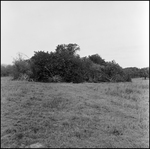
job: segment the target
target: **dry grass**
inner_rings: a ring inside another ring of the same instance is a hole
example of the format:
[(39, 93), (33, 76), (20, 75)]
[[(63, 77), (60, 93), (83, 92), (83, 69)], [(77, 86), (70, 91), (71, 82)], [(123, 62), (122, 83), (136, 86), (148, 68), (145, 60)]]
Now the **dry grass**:
[(21, 146), (26, 146), (38, 142), (42, 143), (47, 148), (69, 148), (73, 147), (82, 148), (80, 147), (89, 148), (140, 148), (149, 147), (149, 80), (134, 79), (132, 83), (85, 83), (81, 84), (61, 83), (40, 83), (20, 81), (12, 81), (8, 78), (1, 78), (1, 147), (12, 148), (18, 148)]

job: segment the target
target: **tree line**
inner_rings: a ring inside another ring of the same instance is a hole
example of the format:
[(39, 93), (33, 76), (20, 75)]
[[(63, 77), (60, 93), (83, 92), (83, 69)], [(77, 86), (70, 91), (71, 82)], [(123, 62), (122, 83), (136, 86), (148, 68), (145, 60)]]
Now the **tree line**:
[(124, 72), (129, 75), (130, 75), (131, 78), (141, 78), (142, 77), (146, 79), (147, 78), (149, 78), (149, 67), (141, 68), (142, 69), (135, 67), (126, 67), (128, 68), (124, 68)]
[[(96, 82), (94, 83), (101, 82), (130, 82), (132, 77), (134, 77), (138, 74), (133, 75), (132, 70), (127, 68), (123, 69), (119, 64), (114, 61), (108, 61), (108, 62), (101, 58), (101, 56), (97, 54), (91, 55), (87, 57), (80, 57), (77, 53), (80, 49), (80, 47), (76, 44), (61, 44), (56, 47), (56, 48), (54, 52), (34, 51), (34, 55), (30, 58), (25, 60), (19, 54), (18, 58), (14, 59), (13, 64), (14, 65), (6, 65), (8, 66), (1, 65), (1, 76), (6, 76), (10, 75), (13, 76), (13, 79), (23, 79), (31, 81), (46, 82), (71, 82), (75, 83), (88, 82)], [(142, 72), (140, 76), (141, 78), (142, 76)]]

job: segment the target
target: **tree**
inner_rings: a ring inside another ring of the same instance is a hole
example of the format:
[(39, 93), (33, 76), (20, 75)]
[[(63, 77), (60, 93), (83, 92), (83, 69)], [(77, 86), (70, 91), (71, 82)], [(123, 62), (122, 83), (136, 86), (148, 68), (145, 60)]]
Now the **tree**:
[(141, 68), (140, 71), (140, 76), (143, 77), (144, 77), (145, 81), (148, 76), (149, 78), (149, 68)]
[(83, 76), (82, 62), (79, 56), (79, 55), (76, 54), (76, 51), (80, 50), (79, 46), (76, 44), (71, 44), (65, 45), (67, 44), (61, 44), (63, 45), (58, 45), (56, 49), (55, 56), (56, 54), (57, 64), (58, 64), (57, 67), (58, 72), (63, 78), (66, 82), (71, 82), (78, 83), (83, 81), (83, 77), (82, 74)]
[(92, 70), (93, 70), (92, 67), (93, 63), (88, 57), (85, 57), (81, 58), (82, 63), (81, 61), (81, 63), (83, 68), (83, 76), (85, 81), (91, 81), (91, 74), (93, 73)]
[(105, 65), (106, 64), (104, 59), (100, 58), (102, 57), (97, 54), (95, 54), (90, 56), (89, 55), (89, 59), (95, 63), (101, 65)]
[(46, 82), (55, 76), (59, 76), (58, 75), (64, 79), (61, 79), (67, 82), (80, 82), (83, 80), (82, 77), (82, 71), (81, 66), (82, 66), (80, 57), (76, 53), (76, 51), (80, 49), (78, 45), (76, 44), (71, 44), (65, 45), (67, 44), (62, 44), (57, 46), (55, 52), (47, 53), (43, 51), (34, 52), (36, 53), (34, 55), (31, 59), (32, 65), (31, 64), (32, 71), (34, 75), (34, 79), (38, 81), (46, 81)]
[(48, 64), (51, 62), (50, 58), (50, 54), (47, 52), (41, 51), (37, 51), (39, 52), (34, 52), (34, 56), (31, 57), (31, 69), (34, 75), (32, 77), (35, 79), (33, 80), (40, 81), (48, 81), (49, 76), (53, 75), (49, 72), (52, 72), (48, 69), (50, 68), (47, 68)]
[(142, 68), (140, 69), (136, 67), (126, 67), (128, 68), (124, 68), (124, 73), (127, 74), (132, 78), (144, 77), (146, 79), (149, 75), (149, 68), (148, 67), (146, 68)]
[(7, 65), (1, 64), (1, 76), (7, 76), (11, 75), (12, 70), (12, 66), (11, 65)]
[(106, 64), (106, 68), (105, 66), (104, 71), (105, 79), (106, 77), (107, 81), (112, 82), (123, 82), (129, 80), (127, 81), (131, 81), (132, 80), (127, 77), (126, 76), (122, 68), (123, 67), (118, 66), (120, 65), (118, 64), (113, 60), (112, 62), (107, 62)]
[[(84, 81), (91, 82), (114, 82), (127, 81), (131, 81), (131, 79), (129, 75), (123, 71), (122, 67), (119, 66), (114, 60), (110, 62), (105, 62), (105, 60), (101, 58), (98, 54), (96, 54), (86, 57), (80, 58), (80, 57), (77, 53), (77, 51), (81, 49), (80, 48), (77, 44), (73, 44), (69, 43), (71, 44), (61, 44), (57, 46), (54, 52), (48, 52), (40, 51), (34, 52), (34, 55), (30, 58), (25, 60), (19, 55), (18, 59), (14, 59), (13, 72), (14, 78), (19, 78), (21, 74), (25, 74), (35, 81), (46, 82), (57, 82), (61, 81), (77, 83), (84, 82)], [(1, 66), (1, 70), (2, 68), (4, 73), (6, 68), (2, 67)]]
[(76, 51), (80, 50), (80, 47), (76, 44), (67, 44), (69, 45), (65, 44), (60, 44), (62, 45), (58, 45), (56, 48), (56, 52), (57, 54), (61, 54), (74, 55), (75, 57)]

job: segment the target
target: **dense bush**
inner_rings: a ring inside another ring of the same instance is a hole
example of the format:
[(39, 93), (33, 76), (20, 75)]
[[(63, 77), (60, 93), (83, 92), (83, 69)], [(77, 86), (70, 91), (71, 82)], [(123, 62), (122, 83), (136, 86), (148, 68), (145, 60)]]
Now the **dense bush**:
[(124, 81), (123, 75), (124, 75), (123, 69), (118, 65), (120, 64), (118, 64), (114, 61), (110, 62), (107, 62), (106, 65), (105, 69), (104, 67), (104, 72), (107, 80), (110, 82), (120, 82)]
[(1, 76), (11, 76), (13, 71), (13, 66), (11, 65), (7, 65), (1, 64)]
[(131, 82), (132, 81), (130, 75), (126, 74), (124, 74), (123, 78), (124, 76), (124, 81), (127, 82)]
[(149, 68), (141, 68), (141, 69), (134, 67), (128, 67), (123, 69), (125, 74), (129, 75), (131, 78), (145, 77), (143, 78), (147, 79), (145, 78), (149, 77)]
[(140, 77), (144, 77), (144, 79), (149, 78), (149, 68), (141, 68), (140, 71)]
[(149, 69), (145, 68), (141, 69), (135, 68), (128, 68), (124, 69), (120, 66), (114, 60), (109, 62), (107, 62), (103, 59), (97, 54), (92, 55), (87, 57), (80, 58), (80, 57), (76, 52), (80, 49), (78, 45), (76, 44), (62, 44), (57, 46), (54, 52), (50, 52), (39, 51), (35, 52), (33, 56), (25, 61), (19, 54), (18, 58), (14, 60), (13, 65), (9, 71), (9, 73), (6, 71), (6, 67), (5, 67), (1, 65), (1, 76), (5, 76), (9, 74), (11, 74), (12, 74), (14, 79), (28, 80), (32, 80), (42, 82), (71, 82), (75, 83), (88, 82), (123, 82), (128, 81), (126, 82), (131, 82), (131, 77), (145, 77), (145, 78), (149, 76)]
[(33, 75), (31, 69), (29, 62), (31, 60), (24, 60), (21, 54), (18, 54), (18, 56), (15, 60), (14, 58), (12, 69), (12, 73), (13, 79), (28, 80), (29, 80), (31, 75)]
[(65, 45), (65, 44), (63, 45), (58, 45), (56, 48), (55, 52), (48, 53), (48, 52), (41, 51), (35, 52), (34, 56), (31, 59), (32, 63), (31, 65), (31, 69), (34, 75), (34, 80), (46, 82), (48, 81), (55, 82), (54, 80), (54, 76), (59, 76), (60, 79), (61, 77), (61, 81), (70, 82), (74, 82), (76, 83), (83, 82), (83, 73), (82, 62), (79, 56), (79, 55), (76, 54), (76, 51), (80, 49), (79, 48), (78, 45), (74, 44)]
[(47, 52), (42, 51), (38, 51), (37, 53), (36, 51), (33, 57), (31, 57), (30, 63), (30, 67), (33, 74), (32, 76), (31, 74), (31, 79), (32, 77), (35, 81), (39, 81), (46, 82), (50, 79), (48, 78), (53, 76), (51, 75), (50, 74), (48, 67), (47, 69), (48, 64), (50, 64), (51, 63), (49, 53)]

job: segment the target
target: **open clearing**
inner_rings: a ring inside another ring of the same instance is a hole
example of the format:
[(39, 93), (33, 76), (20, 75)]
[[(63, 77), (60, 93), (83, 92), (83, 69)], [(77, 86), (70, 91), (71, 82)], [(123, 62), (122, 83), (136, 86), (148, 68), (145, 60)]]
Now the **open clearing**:
[(137, 79), (133, 79), (133, 82), (123, 83), (84, 83), (80, 84), (64, 83), (43, 83), (20, 81), (11, 81), (9, 77), (1, 77), (1, 148), (15, 148), (24, 147), (37, 142), (42, 144), (47, 148), (69, 148), (73, 147), (80, 148), (131, 148), (140, 148), (149, 147), (149, 80)]

